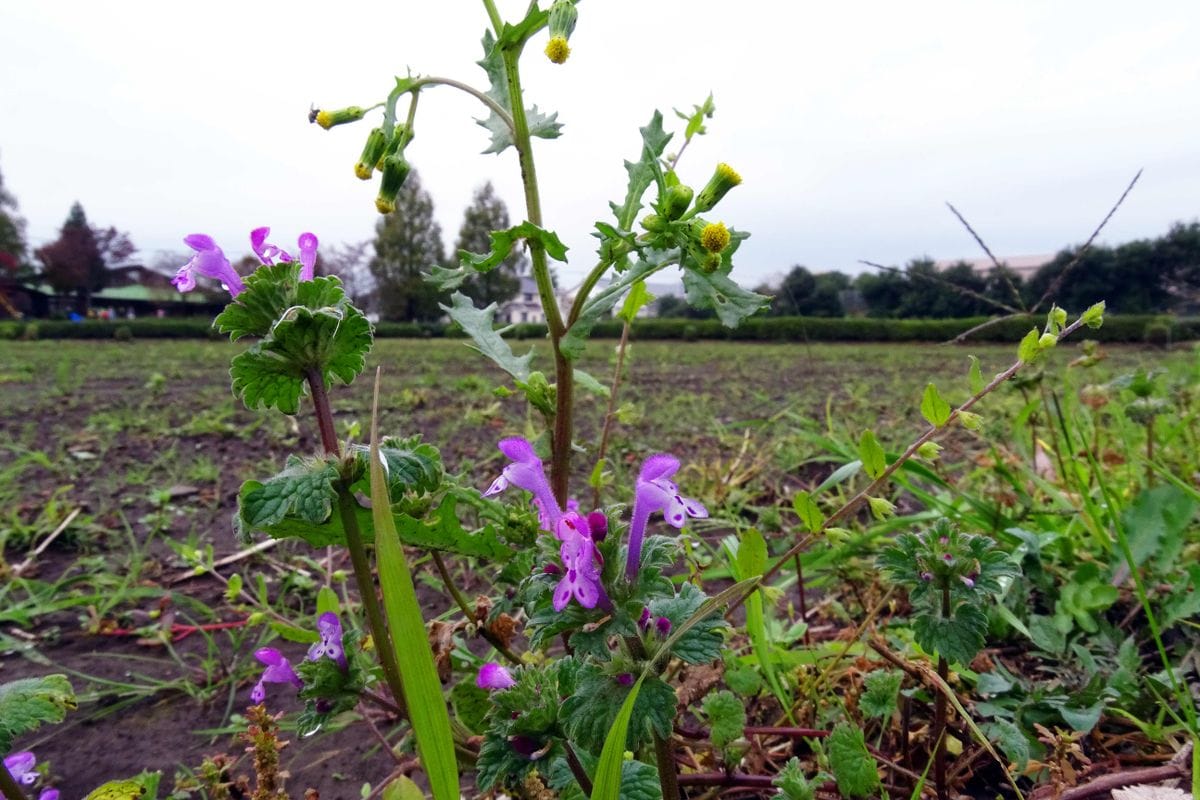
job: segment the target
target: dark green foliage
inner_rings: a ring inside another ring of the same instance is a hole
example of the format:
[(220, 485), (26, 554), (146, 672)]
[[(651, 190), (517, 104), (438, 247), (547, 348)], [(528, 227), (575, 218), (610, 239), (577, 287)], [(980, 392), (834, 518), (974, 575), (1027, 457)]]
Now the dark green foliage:
[(896, 710), (898, 694), (903, 678), (903, 673), (895, 670), (876, 670), (866, 675), (864, 679), (865, 690), (859, 699), (859, 708), (865, 716), (889, 720)]
[(769, 310), (770, 316), (793, 316), (842, 317), (846, 313), (839, 294), (850, 287), (851, 279), (843, 273), (834, 271), (815, 275), (803, 266), (795, 265), (777, 289), (762, 287), (756, 290), (761, 294), (773, 295)]
[(375, 255), (370, 262), (370, 270), (376, 281), (381, 316), (385, 319), (411, 322), (436, 320), (442, 315), (439, 306), (439, 289), (425, 279), (424, 274), (433, 267), (444, 265), (444, 253), (440, 227), (434, 218), (432, 197), (422, 188), (418, 173), (414, 170), (409, 175), (395, 201), (395, 211), (382, 217), (376, 224)]
[[(621, 783), (618, 796), (624, 800), (662, 800), (662, 793), (656, 769), (649, 764), (632, 759), (622, 761), (621, 768)], [(586, 800), (586, 796), (580, 788), (565, 759), (557, 759), (550, 770), (548, 785), (559, 793), (559, 800)], [(595, 775), (597, 759), (585, 751), (577, 754), (586, 771), (591, 775)]]
[(18, 205), (16, 199), (4, 186), (2, 177), (0, 177), (0, 276), (17, 277), (27, 277), (27, 247), (25, 239), (25, 221), (17, 214)]
[[(560, 717), (564, 730), (569, 739), (594, 752), (599, 753), (616, 716), (631, 689), (619, 681), (615, 675), (606, 674), (597, 666), (589, 664), (581, 667), (574, 693), (561, 704)], [(676, 708), (676, 697), (673, 689), (658, 678), (649, 676), (643, 682), (635, 703), (628, 731), (626, 749), (635, 749), (651, 741), (652, 732), (664, 737), (670, 734)]]
[[(470, 274), (466, 275), (462, 291), (480, 306), (485, 306), (493, 302), (504, 303), (516, 294), (520, 285), (519, 277), (525, 269), (525, 259), (518, 240), (500, 236), (510, 228), (509, 214), (504, 202), (495, 194), (492, 184), (488, 182), (475, 191), (471, 204), (465, 211), (455, 248), (461, 261), (471, 257)], [(486, 254), (490, 256), (479, 263), (475, 263), (473, 254)]]
[[(699, 622), (682, 636), (671, 648), (671, 655), (691, 664), (707, 663), (720, 658), (723, 641), (722, 630), (727, 626), (722, 616), (714, 614)], [(708, 598), (703, 591), (691, 583), (685, 582), (680, 587), (675, 597), (652, 600), (649, 607), (653, 617), (665, 617), (671, 621), (673, 629), (681, 625), (697, 611)], [(647, 691), (644, 685), (643, 693)]]

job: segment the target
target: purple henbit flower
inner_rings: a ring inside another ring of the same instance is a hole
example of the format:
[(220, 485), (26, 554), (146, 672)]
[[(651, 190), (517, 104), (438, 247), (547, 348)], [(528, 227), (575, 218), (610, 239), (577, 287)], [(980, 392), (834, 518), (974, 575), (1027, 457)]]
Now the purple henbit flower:
[(543, 518), (542, 528), (555, 533), (563, 513), (551, 489), (545, 474), (542, 461), (536, 454), (531, 443), (521, 437), (514, 437), (501, 440), (497, 447), (513, 462), (506, 466), (483, 495), (489, 497), (500, 493), (512, 485), (532, 493)]
[(43, 790), (39, 795), (38, 800), (59, 800), (60, 793), (58, 789), (48, 788)]
[(325, 612), (318, 617), (317, 624), (317, 631), (320, 637), (319, 641), (311, 646), (307, 654), (307, 660), (316, 661), (323, 657), (327, 657), (334, 661), (344, 672), (348, 666), (343, 644), (343, 631), (338, 616), (332, 612)]
[(13, 779), (19, 784), (28, 786), (36, 782), (39, 776), (35, 769), (36, 759), (33, 753), (29, 751), (21, 751), (5, 757), (3, 763)]
[(516, 734), (508, 737), (509, 744), (515, 752), (531, 761), (537, 760), (546, 755), (550, 748), (552, 742), (545, 745), (540, 744), (537, 739), (523, 734)]
[(964, 585), (969, 589), (973, 589), (975, 586), (975, 578), (968, 576), (959, 576)]
[(549, 575), (561, 575), (563, 571), (561, 567), (556, 563), (550, 562), (545, 565), (542, 570), (543, 573)]
[(619, 685), (627, 687), (633, 685), (634, 681), (634, 677), (632, 673), (625, 672), (627, 673), (621, 673), (616, 676), (616, 680)]
[(269, 647), (259, 649), (255, 653), (255, 658), (266, 666), (258, 682), (254, 687), (251, 693), (251, 701), (259, 705), (265, 700), (267, 683), (290, 683), (298, 689), (303, 688), (303, 683), (285, 656), (278, 650)]
[[(291, 254), (266, 240), (271, 228), (265, 226), (254, 229), (250, 235), (252, 249), (263, 265), (271, 266), (277, 261), (285, 263), (293, 261)], [(313, 279), (318, 246), (319, 242), (316, 236), (310, 232), (304, 232), (298, 238), (299, 259), (302, 266), (299, 278), (304, 281)]]
[[(531, 503), (537, 511), (540, 527), (544, 530), (553, 531), (555, 523), (546, 512), (540, 499), (536, 496), (532, 498)], [(579, 510), (579, 504), (577, 498), (568, 498), (566, 505), (565, 511), (570, 512)]]
[(657, 632), (660, 636), (665, 637), (669, 634), (672, 629), (672, 623), (668, 618), (660, 616), (655, 621), (655, 627)]
[(660, 510), (668, 524), (682, 529), (688, 517), (708, 518), (708, 510), (697, 501), (680, 495), (676, 484), (669, 480), (680, 468), (679, 460), (667, 454), (658, 454), (650, 457), (644, 462), (637, 481), (632, 515), (626, 571), (627, 578), (632, 581), (637, 575), (646, 525), (652, 513)]
[(922, 581), (927, 582), (931, 582), (934, 577), (933, 573), (928, 571), (923, 571), (920, 576)]
[(483, 665), (478, 674), (476, 684), (480, 688), (492, 691), (508, 689), (516, 685), (516, 681), (508, 670), (498, 663), (488, 662)]
[(561, 516), (555, 534), (562, 541), (560, 551), (565, 573), (557, 585), (553, 597), (554, 610), (561, 612), (573, 597), (586, 609), (595, 608), (602, 600), (607, 602), (607, 597), (601, 584), (597, 553), (585, 518), (574, 511)]
[(639, 619), (638, 625), (641, 630), (646, 632), (649, 628), (651, 623), (651, 613), (648, 607), (644, 607)]
[(245, 289), (243, 282), (222, 251), (207, 234), (191, 234), (183, 240), (196, 253), (189, 262), (180, 268), (172, 282), (180, 292), (187, 292), (195, 288), (197, 275), (219, 280), (234, 298)]

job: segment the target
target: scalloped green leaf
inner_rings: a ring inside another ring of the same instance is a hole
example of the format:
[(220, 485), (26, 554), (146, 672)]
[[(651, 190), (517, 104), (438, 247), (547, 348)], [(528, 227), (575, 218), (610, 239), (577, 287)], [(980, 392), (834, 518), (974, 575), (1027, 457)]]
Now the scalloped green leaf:
[(328, 460), (305, 460), (293, 455), (288, 458), (285, 469), (264, 483), (249, 481), (244, 485), (239, 497), (239, 515), (244, 525), (251, 529), (266, 529), (290, 516), (309, 522), (320, 523), (329, 518), (337, 493), (334, 483), (339, 479), (336, 465)]
[(66, 712), (74, 710), (77, 706), (76, 696), (66, 676), (60, 673), (33, 678), (27, 678), (0, 684), (0, 754), (6, 754), (10, 752), (15, 739), (35, 730), (43, 724), (59, 723), (65, 718)]
[(826, 748), (839, 792), (846, 797), (873, 797), (879, 786), (879, 780), (876, 764), (866, 746), (864, 734), (862, 730), (848, 723), (841, 723), (834, 728), (826, 742)]

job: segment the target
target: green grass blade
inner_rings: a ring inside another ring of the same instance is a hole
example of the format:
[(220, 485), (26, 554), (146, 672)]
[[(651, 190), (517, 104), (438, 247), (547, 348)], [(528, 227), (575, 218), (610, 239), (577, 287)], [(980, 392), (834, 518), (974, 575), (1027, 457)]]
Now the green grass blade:
[(391, 639), (403, 681), (403, 690), (421, 762), (428, 777), (434, 800), (458, 800), (460, 794), (457, 763), (449, 717), (412, 578), (390, 510), (390, 499), (379, 455), (378, 416), (379, 379), (377, 372), (372, 414), (370, 476), (379, 576)]
[(606, 737), (599, 760), (593, 784), (591, 800), (619, 800), (622, 776), (625, 747), (629, 725), (637, 697), (645, 675), (643, 674), (634, 685), (621, 707)]

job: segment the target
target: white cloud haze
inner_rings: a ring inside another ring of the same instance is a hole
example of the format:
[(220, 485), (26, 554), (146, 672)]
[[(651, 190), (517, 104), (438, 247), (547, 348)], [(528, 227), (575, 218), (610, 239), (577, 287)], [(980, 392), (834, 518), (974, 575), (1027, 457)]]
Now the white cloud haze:
[[(559, 113), (565, 136), (535, 143), (546, 222), (571, 248), (563, 278), (575, 279), (592, 264), (591, 226), (625, 190), (622, 160), (639, 154), (638, 130), (655, 110), (688, 109), (713, 91), (718, 114), (682, 160), (683, 180), (700, 187), (717, 161), (729, 161), (746, 179), (718, 208), (720, 219), (753, 233), (737, 259), (740, 280), (749, 285), (800, 262), (815, 270), (858, 271), (857, 258), (899, 264), (914, 256), (976, 256), (975, 245), (942, 204), (953, 201), (999, 254), (1046, 253), (1086, 237), (1139, 167), (1146, 174), (1102, 239), (1113, 242), (1162, 234), (1172, 221), (1194, 219), (1200, 176), (1200, 62), (1195, 43), (1200, 7), (1190, 1), (1138, 5), (1114, 2), (730, 3), (707, 0), (592, 0), (582, 3), (570, 61), (558, 68), (541, 56), (544, 34), (531, 44), (524, 65), (527, 100)], [(233, 258), (246, 249), (249, 229), (268, 223), (280, 244), (309, 229), (329, 243), (371, 238), (375, 184), (356, 181), (351, 170), (369, 126), (362, 123), (325, 132), (305, 121), (310, 104), (331, 107), (380, 101), (403, 71), (454, 77), (487, 88), (477, 61), (486, 18), (481, 3), (278, 2), (184, 4), (138, 1), (114, 4), (66, 0), (54, 3), (6, 3), (0, 14), (0, 170), (19, 201), (35, 246), (55, 237), (72, 201), (81, 201), (93, 223), (127, 230), (147, 260), (158, 249), (182, 250), (182, 235), (208, 231)], [(423, 92), (410, 157), (434, 199), (447, 246), (451, 246), (474, 187), (492, 179), (516, 220), (523, 216), (515, 154), (479, 155), (488, 142), (477, 102), (449, 88)], [(511, 19), (527, 4), (501, 2)]]

